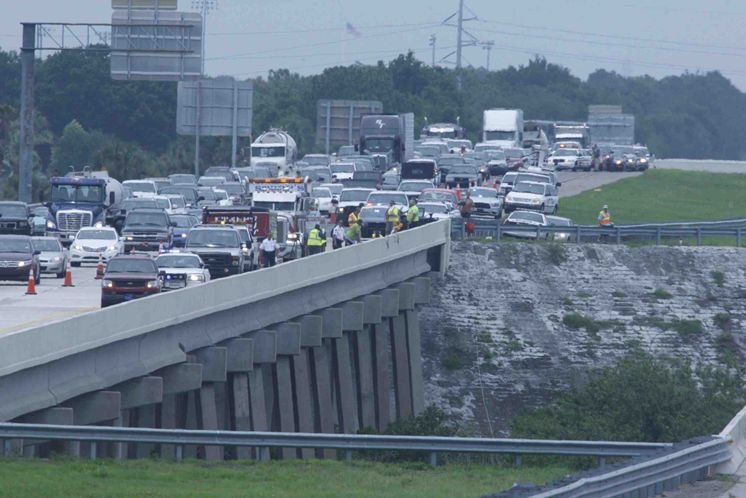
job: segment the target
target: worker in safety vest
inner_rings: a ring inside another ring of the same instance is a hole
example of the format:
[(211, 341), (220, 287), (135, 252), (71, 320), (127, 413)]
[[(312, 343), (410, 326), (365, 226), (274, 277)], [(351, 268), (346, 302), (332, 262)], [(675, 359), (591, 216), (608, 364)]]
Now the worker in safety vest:
[(308, 251), (309, 255), (313, 255), (321, 253), (325, 251), (326, 247), (326, 239), (325, 235), (321, 229), (319, 224), (316, 224), (314, 228), (310, 231), (307, 239), (307, 243)]
[(345, 242), (347, 246), (362, 242), (361, 241), (361, 233), (362, 221), (358, 220), (347, 229), (345, 236)]
[(399, 209), (396, 205), (394, 200), (391, 200), (389, 208), (387, 209), (385, 217), (386, 221), (386, 226), (385, 228), (387, 236), (392, 233), (396, 224), (400, 223), (400, 213)]
[(357, 222), (360, 218), (361, 209), (363, 205), (364, 204), (359, 204), (355, 209), (355, 210), (348, 215), (348, 220), (347, 218), (348, 226), (351, 226)]
[(599, 226), (604, 227), (612, 227), (613, 223), (611, 219), (611, 216), (608, 209), (608, 205), (604, 205), (597, 218)]
[(417, 199), (412, 199), (408, 210), (406, 214), (407, 222), (408, 227), (411, 228), (419, 224), (420, 218), (419, 208), (417, 204)]

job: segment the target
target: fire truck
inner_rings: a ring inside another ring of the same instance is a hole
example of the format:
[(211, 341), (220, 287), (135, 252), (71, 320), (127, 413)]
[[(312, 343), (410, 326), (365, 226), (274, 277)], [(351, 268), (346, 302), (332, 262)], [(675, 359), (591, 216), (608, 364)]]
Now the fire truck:
[(305, 234), (317, 224), (325, 224), (325, 219), (319, 212), (317, 199), (310, 197), (311, 182), (299, 177), (292, 178), (286, 177), (278, 178), (254, 178), (248, 180), (252, 208), (258, 208), (267, 209), (277, 213), (279, 220), (286, 219), (288, 223), (288, 232), (286, 249), (282, 255), (284, 260), (296, 259), (302, 256)]

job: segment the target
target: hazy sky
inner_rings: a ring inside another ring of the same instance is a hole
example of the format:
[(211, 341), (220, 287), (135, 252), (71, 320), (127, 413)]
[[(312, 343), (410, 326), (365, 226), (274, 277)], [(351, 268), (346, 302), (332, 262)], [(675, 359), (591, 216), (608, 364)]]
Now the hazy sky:
[[(746, 89), (746, 42), (741, 34), (746, 23), (746, 4), (741, 0), (536, 0), (526, 2), (510, 2), (503, 0), (467, 0), (466, 17), (478, 17), (464, 25), (480, 42), (493, 41), (491, 69), (526, 63), (533, 54), (543, 55), (550, 61), (569, 67), (573, 73), (584, 78), (597, 67), (613, 70), (625, 75), (649, 74), (658, 77), (685, 72), (719, 70), (742, 89)], [(286, 68), (304, 74), (318, 73), (327, 66), (356, 63), (371, 64), (380, 59), (388, 60), (409, 49), (429, 65), (432, 57), (429, 36), (436, 35), (436, 62), (444, 65), (456, 61), (453, 57), (440, 62), (456, 46), (456, 29), (440, 24), (458, 9), (458, 0), (272, 0), (212, 0), (218, 7), (208, 15), (206, 72), (210, 75), (228, 74), (244, 78), (265, 75), (270, 68)], [(0, 47), (13, 50), (20, 45), (20, 22), (111, 22), (111, 0), (1, 0)], [(464, 47), (464, 64), (485, 66), (488, 52), (482, 46)], [(180, 10), (193, 11), (193, 0), (179, 0)], [(356, 33), (344, 28), (350, 22)]]

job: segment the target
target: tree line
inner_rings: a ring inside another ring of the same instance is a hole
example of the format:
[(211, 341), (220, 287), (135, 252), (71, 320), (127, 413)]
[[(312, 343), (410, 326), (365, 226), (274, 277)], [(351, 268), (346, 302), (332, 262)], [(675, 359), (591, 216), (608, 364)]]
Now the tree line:
[[(461, 121), (471, 139), (478, 140), (483, 110), (492, 107), (522, 108), (527, 119), (585, 120), (589, 104), (618, 104), (637, 118), (636, 141), (647, 144), (657, 156), (746, 160), (746, 96), (718, 72), (672, 76), (660, 79), (645, 76), (628, 78), (600, 69), (583, 81), (567, 69), (537, 56), (521, 66), (495, 71), (469, 67), (461, 70), (462, 91), (458, 90), (455, 70), (427, 66), (409, 53), (379, 64), (331, 67), (316, 75), (302, 76), (285, 69), (270, 71), (267, 77), (254, 79), (254, 134), (273, 127), (282, 127), (295, 137), (302, 153), (314, 150), (317, 101), (323, 98), (382, 101), (386, 112), (414, 112), (418, 128), (428, 121)], [(64, 52), (36, 62), (36, 131), (35, 166), (38, 177), (67, 170), (70, 165), (106, 166), (118, 178), (192, 170), (194, 139), (176, 135), (176, 84), (171, 82), (125, 82), (110, 80), (108, 55), (100, 52)], [(0, 177), (17, 170), (20, 85), (20, 59), (16, 52), (0, 51)], [(200, 161), (203, 167), (230, 162), (230, 138), (203, 138)], [(13, 181), (6, 181), (5, 192), (12, 188)]]

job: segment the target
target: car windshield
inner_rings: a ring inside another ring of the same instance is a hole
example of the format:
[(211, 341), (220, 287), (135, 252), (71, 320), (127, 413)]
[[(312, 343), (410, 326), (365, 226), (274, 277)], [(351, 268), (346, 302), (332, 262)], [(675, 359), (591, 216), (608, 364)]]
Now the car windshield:
[(509, 158), (514, 159), (521, 159), (524, 157), (524, 153), (523, 149), (515, 148), (505, 148), (507, 149), (503, 149), (503, 153)]
[(440, 149), (436, 147), (428, 146), (421, 146), (415, 148), (415, 152), (419, 154), (424, 157), (436, 157), (440, 155)]
[(161, 213), (150, 213), (136, 212), (137, 211), (129, 213), (124, 224), (128, 227), (144, 226), (153, 227), (163, 227), (168, 226), (168, 219), (166, 215)]
[(122, 209), (131, 210), (137, 208), (157, 208), (159, 207), (155, 199), (128, 199), (122, 202)]
[(180, 196), (176, 196), (174, 197), (170, 197), (171, 206), (174, 208), (184, 208), (186, 205), (185, 200)]
[(514, 140), (516, 136), (516, 132), (514, 131), (488, 130), (484, 130), (484, 137), (485, 141), (507, 141)]
[(114, 230), (82, 230), (76, 235), (76, 240), (117, 240), (117, 235)]
[(427, 213), (439, 213), (444, 214), (448, 213), (448, 208), (444, 204), (430, 203), (418, 203), (418, 207), (421, 212), (426, 214)]
[(106, 274), (115, 273), (157, 273), (157, 268), (154, 261), (146, 259), (120, 259), (114, 258), (108, 262), (106, 269)]
[(524, 174), (519, 174), (516, 178), (516, 182), (531, 182), (548, 183), (552, 183), (550, 177), (544, 175)]
[(366, 200), (371, 192), (371, 190), (343, 190), (340, 196), (340, 202), (362, 202)]
[(618, 155), (629, 154), (635, 154), (635, 148), (632, 146), (615, 146), (614, 149), (614, 154)]
[(285, 157), (285, 146), (251, 146), (251, 153), (252, 157), (265, 158), (280, 158)]
[(155, 200), (156, 202), (156, 207), (162, 209), (169, 209), (171, 208), (171, 204), (169, 200), (165, 198), (160, 198)]
[(170, 221), (177, 227), (182, 228), (188, 228), (195, 225), (199, 222), (195, 217), (186, 215), (177, 215), (170, 217)]
[(212, 248), (223, 247), (236, 247), (240, 246), (240, 240), (238, 234), (235, 230), (217, 230), (209, 229), (207, 230), (191, 230), (187, 238), (187, 247), (208, 247)]
[(26, 206), (22, 205), (10, 204), (6, 204), (4, 205), (0, 204), (0, 218), (4, 217), (7, 218), (26, 218), (28, 215)]
[(243, 194), (244, 190), (243, 185), (239, 184), (226, 184), (221, 185), (220, 189), (224, 191), (229, 195), (234, 196), (239, 196)]
[(555, 156), (562, 157), (566, 157), (577, 156), (578, 154), (577, 149), (560, 149), (556, 151), (555, 151), (553, 155)]
[(307, 162), (310, 166), (328, 166), (330, 161), (328, 156), (317, 156), (307, 155), (303, 157), (303, 161)]
[(500, 183), (503, 184), (513, 185), (518, 175), (515, 173), (507, 173), (501, 178)]
[(162, 255), (157, 257), (155, 261), (159, 268), (188, 268), (195, 269), (200, 268), (200, 258), (194, 255), (178, 254), (170, 254), (168, 255)]
[(51, 202), (55, 203), (66, 202), (99, 202), (103, 200), (104, 190), (100, 185), (59, 185), (53, 184), (51, 187)]
[(489, 160), (496, 160), (498, 161), (503, 160), (503, 162), (507, 158), (506, 154), (502, 151), (489, 151), (485, 154), (487, 154), (489, 158)]
[(56, 239), (34, 239), (33, 244), (36, 250), (47, 252), (61, 252), (62, 248), (60, 242)]
[(201, 188), (199, 189), (198, 190), (198, 195), (204, 199), (202, 200), (213, 201), (218, 200), (215, 192), (210, 188)]
[(519, 182), (513, 187), (513, 192), (520, 193), (528, 193), (535, 194), (544, 195), (545, 191), (545, 185), (541, 184), (525, 182)]
[(331, 198), (332, 196), (330, 189), (317, 187), (312, 189), (312, 196), (318, 198), (322, 197), (325, 198)]
[(507, 220), (514, 221), (525, 221), (543, 223), (543, 220), (540, 214), (522, 211), (512, 213)]
[(166, 194), (174, 194), (183, 196), (187, 202), (195, 202), (196, 198), (195, 190), (190, 187), (164, 187), (159, 193)]
[(175, 174), (169, 176), (171, 183), (175, 185), (178, 184), (183, 184), (192, 185), (196, 184), (196, 179), (194, 175), (188, 174)]
[(398, 188), (399, 191), (416, 191), (420, 192), (423, 190), (434, 187), (432, 182), (419, 182), (405, 181), (400, 184)]
[(547, 221), (548, 221), (550, 225), (557, 226), (571, 226), (572, 224), (572, 220), (565, 218), (561, 218), (547, 217)]
[(321, 186), (328, 189), (335, 195), (340, 195), (344, 189), (344, 185), (342, 184), (325, 184)]
[[(501, 147), (497, 145), (487, 144), (477, 144), (474, 150), (478, 152), (490, 151), (490, 150), (494, 151), (498, 151), (501, 150)], [(512, 138), (512, 134), (511, 134), (509, 138)]]
[(472, 197), (497, 197), (497, 191), (493, 189), (487, 188), (471, 188), (469, 191)]
[(395, 193), (375, 192), (370, 194), (367, 200), (367, 204), (384, 205), (389, 205), (392, 200), (397, 204), (402, 205), (407, 205), (408, 201), (406, 195), (402, 193), (399, 194)]
[(137, 181), (126, 181), (122, 184), (126, 187), (132, 192), (143, 193), (151, 193), (156, 194), (156, 189), (155, 184), (151, 182)]
[(228, 199), (228, 195), (226, 191), (221, 189), (219, 190), (215, 190), (214, 192), (217, 200), (224, 200)]
[(423, 192), (419, 198), (420, 203), (424, 201), (451, 202), (454, 202), (453, 195), (449, 193), (443, 192), (432, 191), (428, 192)]
[(31, 245), (31, 241), (24, 239), (6, 239), (0, 238), (0, 253), (28, 253), (32, 252)]
[(383, 177), (382, 182), (385, 185), (398, 185), (399, 183), (399, 177), (396, 175), (389, 175)]
[(449, 169), (449, 174), (461, 174), (476, 175), (477, 173), (475, 167), (467, 165), (454, 165)]
[(335, 163), (330, 166), (332, 173), (355, 173), (355, 165), (348, 163)]
[(295, 210), (295, 204), (292, 202), (282, 202), (260, 201), (255, 201), (253, 204), (254, 207), (259, 208), (263, 208), (268, 209), (274, 211), (285, 211), (289, 212)]
[(365, 138), (365, 150), (372, 152), (384, 153), (388, 152), (392, 150), (394, 146), (394, 140), (389, 138)]

